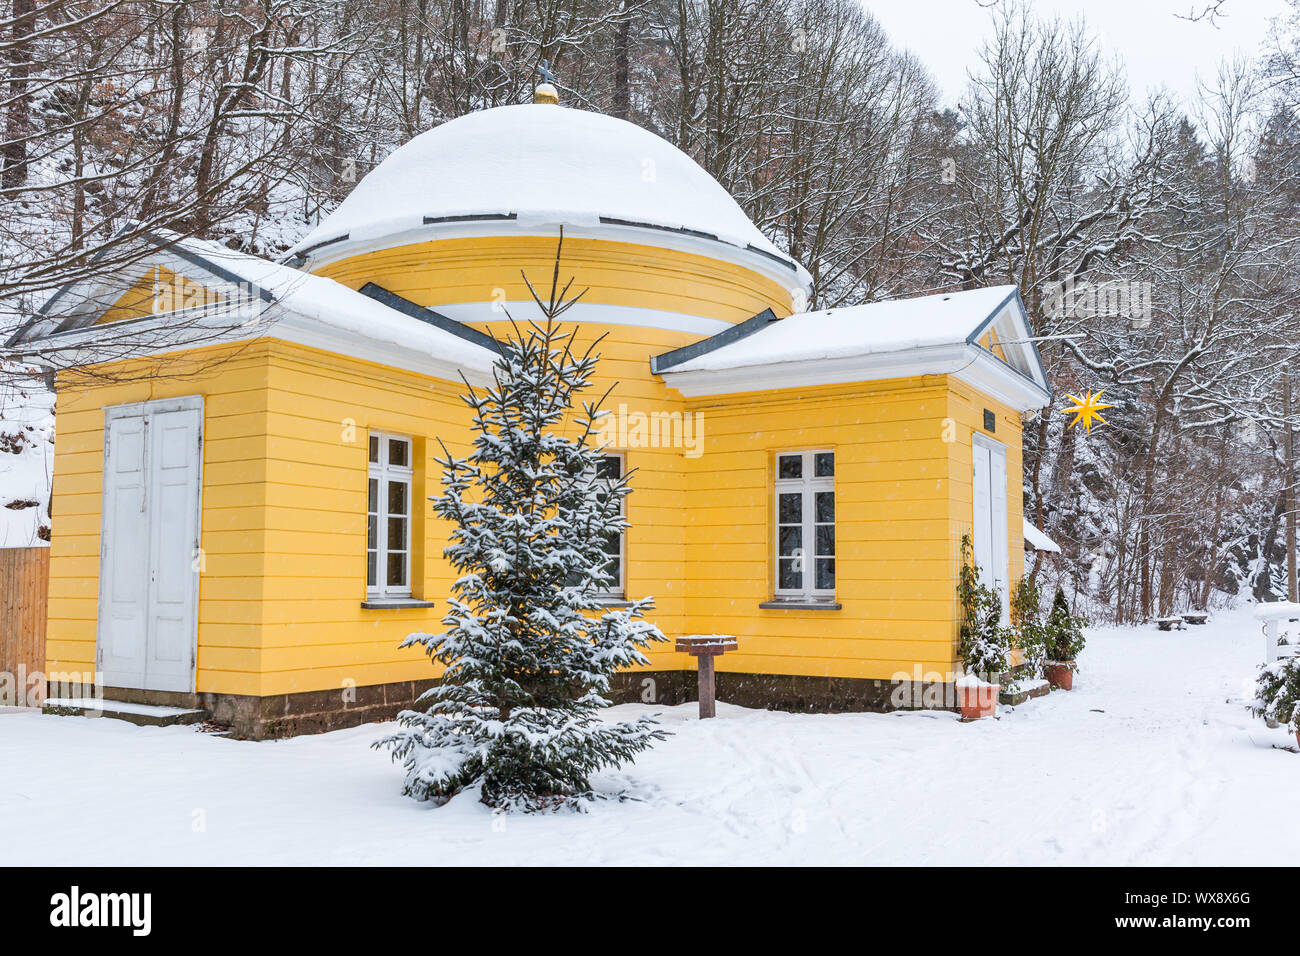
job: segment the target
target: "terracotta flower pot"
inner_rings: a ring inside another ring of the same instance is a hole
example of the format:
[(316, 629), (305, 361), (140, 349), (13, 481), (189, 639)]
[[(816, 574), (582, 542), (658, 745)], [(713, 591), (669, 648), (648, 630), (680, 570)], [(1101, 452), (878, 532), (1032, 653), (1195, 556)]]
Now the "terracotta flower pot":
[(1050, 662), (1044, 666), (1044, 675), (1046, 679), (1053, 687), (1067, 691), (1072, 690), (1074, 669), (1070, 663)]
[(980, 684), (978, 685), (959, 685), (957, 689), (960, 708), (963, 717), (971, 719), (995, 716), (997, 708), (1000, 684)]

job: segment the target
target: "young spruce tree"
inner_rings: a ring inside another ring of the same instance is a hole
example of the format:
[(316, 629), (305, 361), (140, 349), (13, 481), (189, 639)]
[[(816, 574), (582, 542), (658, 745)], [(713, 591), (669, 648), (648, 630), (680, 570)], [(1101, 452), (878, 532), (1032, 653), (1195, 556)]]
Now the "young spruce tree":
[[(377, 742), (407, 769), (403, 793), (422, 799), (445, 797), (477, 785), (483, 802), (496, 807), (535, 809), (590, 796), (589, 776), (602, 767), (618, 765), (666, 736), (650, 716), (616, 724), (599, 721), (616, 670), (648, 662), (641, 649), (665, 638), (658, 628), (640, 618), (654, 603), (647, 597), (621, 609), (604, 609), (597, 592), (613, 583), (606, 541), (627, 527), (621, 503), (630, 491), (627, 479), (600, 476), (601, 449), (594, 442), (599, 402), (574, 403), (590, 385), (598, 357), (592, 347), (576, 355), (573, 333), (561, 334), (557, 320), (580, 296), (566, 299), (570, 285), (558, 290), (559, 250), (550, 295), (545, 303), (528, 283), (543, 318), (516, 329), (495, 369), (495, 385), (467, 395), (476, 432), (471, 455), (459, 460), (443, 449), (443, 493), (433, 500), (435, 513), (455, 524), (445, 554), (459, 573), (441, 634), (412, 633), (402, 645), (422, 644), (431, 658), (445, 666), (441, 682), (421, 698), (428, 710), (402, 712), (399, 731)], [(573, 438), (559, 433), (568, 418)]]

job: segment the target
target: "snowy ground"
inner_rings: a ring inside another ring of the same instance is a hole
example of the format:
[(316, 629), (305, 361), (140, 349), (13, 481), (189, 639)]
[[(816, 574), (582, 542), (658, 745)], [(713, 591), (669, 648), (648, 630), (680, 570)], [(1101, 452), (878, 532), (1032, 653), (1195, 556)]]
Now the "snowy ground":
[(670, 709), (664, 719), (676, 735), (623, 771), (600, 776), (603, 789), (628, 789), (636, 801), (597, 803), (589, 813), (499, 817), (469, 798), (438, 809), (398, 796), (401, 771), (367, 745), (382, 732), (378, 725), (278, 742), (253, 743), (221, 739), (186, 728), (138, 728), (118, 721), (47, 717), (31, 712), (0, 712), (0, 820), (6, 821), (0, 863), (360, 864), (575, 863), (650, 864), (722, 863), (949, 864), (1293, 864), (1300, 856), (1300, 828), (1279, 822), (1300, 787), (1300, 755), (1281, 749), (1295, 740), (1247, 715), (1242, 702), (1264, 647), (1258, 626), (1244, 610), (1219, 614), (1209, 626), (1162, 634), (1153, 628), (1093, 631), (1076, 690), (1031, 702), (996, 719), (964, 724), (947, 714), (789, 715), (721, 706), (718, 720), (699, 722), (690, 706)]
[(49, 523), (48, 510), (52, 470), (54, 425), (53, 394), (44, 388), (39, 379), (11, 380), (8, 368), (0, 368), (0, 548), (41, 546), (45, 543), (38, 534), (39, 529)]

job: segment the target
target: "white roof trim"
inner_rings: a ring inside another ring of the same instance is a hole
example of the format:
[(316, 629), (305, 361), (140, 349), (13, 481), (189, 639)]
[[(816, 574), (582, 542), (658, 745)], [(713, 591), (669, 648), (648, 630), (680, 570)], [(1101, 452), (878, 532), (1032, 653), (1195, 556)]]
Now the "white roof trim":
[[(156, 238), (160, 247), (131, 265), (85, 283), (95, 289), (129, 287), (159, 264), (207, 289), (220, 289), (225, 283), (242, 283), (243, 289), (228, 306), (219, 303), (105, 324), (93, 324), (109, 307), (101, 302), (84, 300), (79, 307), (52, 315), (41, 313), (20, 331), (16, 352), (58, 367), (99, 363), (266, 337), (279, 338), (454, 381), (464, 376), (486, 382), (498, 357), (491, 348), (403, 312), (334, 281), (201, 240), (182, 239), (167, 247), (164, 238)], [(66, 296), (77, 284), (61, 288), (56, 296)], [(75, 320), (77, 327), (54, 330)]]
[(923, 375), (950, 375), (1021, 412), (1044, 407), (1050, 402), (1050, 393), (1033, 380), (1012, 368), (979, 345), (962, 344), (912, 349), (839, 358), (766, 364), (728, 369), (677, 372), (670, 369), (660, 374), (666, 383), (688, 397), (885, 380)]
[[(80, 366), (135, 357), (169, 354), (210, 346), (266, 338), (290, 342), (458, 383), (463, 375), (472, 385), (490, 385), (495, 355), (480, 347), (484, 361), (473, 366), (440, 358), (436, 350), (440, 340), (449, 334), (433, 327), (422, 328), (418, 320), (395, 313), (395, 317), (411, 322), (411, 336), (428, 339), (428, 350), (379, 339), (299, 313), (281, 304), (262, 304), (251, 317), (236, 310), (210, 309), (203, 313), (175, 312), (105, 325), (94, 325), (54, 334), (29, 344), (35, 353), (58, 349), (59, 367)], [(102, 343), (106, 333), (129, 329), (133, 340), (145, 339), (149, 345), (137, 355), (129, 355)], [(43, 366), (38, 353), (28, 360)]]
[[(731, 323), (721, 320), (664, 310), (578, 301), (566, 311), (561, 321), (565, 323), (581, 323), (648, 328), (707, 336), (711, 336), (732, 327)], [(438, 313), (464, 324), (504, 321), (507, 317), (496, 302), (465, 302), (430, 306)], [(536, 304), (529, 300), (509, 300), (501, 303), (518, 321), (536, 317)]]
[[(791, 260), (796, 269), (792, 269), (758, 252), (723, 240), (713, 240), (673, 231), (616, 224), (602, 224), (598, 226), (568, 225), (563, 226), (565, 239), (579, 238), (618, 242), (675, 250), (739, 266), (764, 276), (790, 291), (792, 300), (811, 291), (811, 277), (803, 266)], [(307, 261), (306, 270), (314, 274), (327, 265), (347, 258), (407, 245), (446, 239), (536, 237), (558, 240), (560, 226), (520, 224), (510, 220), (493, 219), (480, 221), (433, 223), (402, 230), (382, 237), (356, 241), (346, 238), (300, 253)], [(431, 307), (441, 310), (442, 306), (434, 302)]]
[(1032, 334), (1022, 301), (1017, 290), (1003, 305), (1000, 309), (978, 326), (968, 339), (972, 344), (991, 330), (997, 337), (995, 344), (1001, 347), (1008, 360), (1017, 370), (1031, 378), (1043, 389), (1050, 392), (1050, 386), (1048, 382), (1034, 343), (1030, 341)]
[[(1050, 389), (1031, 335), (1023, 304), (1015, 287), (1005, 286), (925, 296), (794, 315), (778, 321), (742, 323), (740, 335), (726, 335), (657, 357), (654, 366), (667, 382), (690, 395), (838, 383), (922, 374), (951, 374), (1023, 411), (1041, 407), (1050, 401)], [(985, 336), (993, 336), (1005, 361), (978, 343)]]
[(178, 253), (177, 249), (183, 249), (193, 257), (203, 257), (207, 252), (194, 249), (183, 240), (171, 246), (160, 246), (124, 268), (69, 284), (56, 292), (46, 305), (70, 295), (79, 286), (85, 293), (70, 309), (53, 314), (38, 314), (31, 326), (23, 329), (25, 345), (54, 332), (58, 327), (70, 320), (90, 320), (89, 328), (122, 297), (156, 268), (161, 267), (184, 279), (188, 279), (205, 288), (248, 280), (218, 263), (211, 264), (229, 273), (227, 277)]

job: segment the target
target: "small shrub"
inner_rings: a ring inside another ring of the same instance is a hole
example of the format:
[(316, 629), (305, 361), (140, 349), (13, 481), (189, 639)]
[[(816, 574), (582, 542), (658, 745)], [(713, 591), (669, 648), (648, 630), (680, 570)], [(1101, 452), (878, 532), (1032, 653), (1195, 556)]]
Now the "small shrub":
[(975, 674), (985, 681), (994, 682), (1009, 666), (1009, 659), (1014, 633), (1002, 623), (1003, 610), (1001, 597), (997, 591), (980, 583), (972, 558), (973, 548), (970, 535), (963, 535), (961, 542), (961, 566), (957, 591), (962, 613), (960, 627), (958, 652), (967, 673)]
[(1040, 588), (1028, 577), (1024, 577), (1017, 584), (1011, 597), (1011, 619), (1015, 634), (1015, 644), (1021, 649), (1028, 674), (1034, 677), (1041, 674), (1043, 665), (1048, 658), (1048, 643), (1047, 628), (1042, 619)]
[(1084, 629), (1088, 622), (1083, 616), (1072, 614), (1062, 590), (1058, 588), (1045, 626), (1044, 645), (1047, 660), (1065, 663), (1071, 663), (1077, 660), (1085, 645)]
[(1300, 657), (1287, 657), (1261, 666), (1257, 687), (1256, 709), (1261, 716), (1286, 727), (1291, 732), (1300, 731)]

